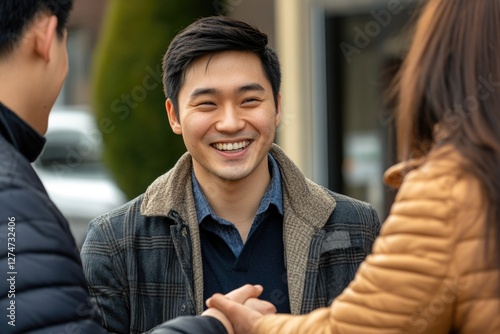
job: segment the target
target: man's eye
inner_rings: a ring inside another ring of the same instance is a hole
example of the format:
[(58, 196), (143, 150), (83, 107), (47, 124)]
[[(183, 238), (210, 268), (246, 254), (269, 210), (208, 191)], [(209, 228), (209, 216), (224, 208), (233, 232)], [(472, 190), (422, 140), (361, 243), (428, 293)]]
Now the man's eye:
[(259, 100), (255, 98), (248, 98), (244, 100), (243, 103), (244, 104), (255, 104), (259, 102)]
[(205, 102), (201, 102), (197, 105), (200, 106), (213, 106), (216, 104), (210, 101), (203, 101)]

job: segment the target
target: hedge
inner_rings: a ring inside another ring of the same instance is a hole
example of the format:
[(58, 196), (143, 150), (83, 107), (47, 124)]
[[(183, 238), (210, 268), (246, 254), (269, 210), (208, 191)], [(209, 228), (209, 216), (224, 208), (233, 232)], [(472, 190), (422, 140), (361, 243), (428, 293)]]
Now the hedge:
[(181, 136), (172, 133), (165, 110), (165, 98), (161, 81), (161, 60), (172, 38), (182, 29), (198, 18), (215, 14), (217, 8), (211, 0), (170, 0), (166, 1), (150, 0), (133, 1), (129, 0), (110, 0), (100, 40), (97, 46), (94, 61), (92, 77), (92, 105), (100, 129), (103, 134), (104, 150), (104, 160), (118, 184), (128, 198), (132, 198), (143, 192), (154, 179), (172, 167), (180, 156), (186, 151)]

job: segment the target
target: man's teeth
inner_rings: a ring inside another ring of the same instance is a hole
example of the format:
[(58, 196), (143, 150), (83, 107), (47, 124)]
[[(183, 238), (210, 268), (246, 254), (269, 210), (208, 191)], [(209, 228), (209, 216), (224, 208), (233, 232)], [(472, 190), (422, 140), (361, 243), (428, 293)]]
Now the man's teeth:
[(214, 147), (219, 150), (226, 151), (239, 150), (244, 148), (248, 146), (249, 145), (249, 141), (241, 141), (243, 142), (231, 143), (218, 143), (214, 144)]

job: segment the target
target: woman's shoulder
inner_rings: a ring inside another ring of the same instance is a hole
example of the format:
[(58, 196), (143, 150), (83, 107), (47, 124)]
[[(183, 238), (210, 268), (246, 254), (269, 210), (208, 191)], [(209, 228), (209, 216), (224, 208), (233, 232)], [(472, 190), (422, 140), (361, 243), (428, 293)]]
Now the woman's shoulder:
[(463, 209), (479, 209), (484, 202), (480, 182), (467, 168), (467, 160), (455, 149), (451, 146), (444, 146), (431, 151), (426, 157), (416, 160), (401, 163), (390, 168), (385, 175), (385, 180), (389, 185), (396, 186), (399, 190), (395, 202), (406, 202), (419, 203), (428, 208), (436, 208), (430, 212), (436, 214), (440, 211), (448, 216), (455, 215)]
[(476, 178), (468, 171), (466, 158), (462, 156), (460, 152), (450, 145), (446, 145), (434, 149), (425, 156), (417, 159), (413, 159), (401, 162), (389, 168), (384, 175), (384, 180), (387, 185), (391, 187), (398, 188), (402, 187), (403, 183), (424, 182), (434, 182), (438, 181), (445, 182), (455, 182), (459, 180), (466, 183), (477, 183)]

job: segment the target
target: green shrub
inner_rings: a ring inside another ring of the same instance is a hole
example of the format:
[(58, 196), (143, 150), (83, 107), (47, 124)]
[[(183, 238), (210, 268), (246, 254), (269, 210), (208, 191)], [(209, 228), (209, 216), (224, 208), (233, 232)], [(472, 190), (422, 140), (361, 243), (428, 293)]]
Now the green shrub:
[(212, 1), (204, 0), (170, 0), (166, 1), (150, 0), (133, 1), (125, 0), (111, 0), (95, 56), (92, 78), (92, 105), (96, 115), (99, 127), (103, 133), (104, 147), (104, 159), (114, 177), (127, 196), (131, 198), (143, 192), (154, 179), (172, 167), (185, 150), (181, 137), (174, 134), (171, 130), (165, 110), (165, 98), (161, 81), (161, 60), (172, 38), (182, 29), (198, 18), (216, 14)]

